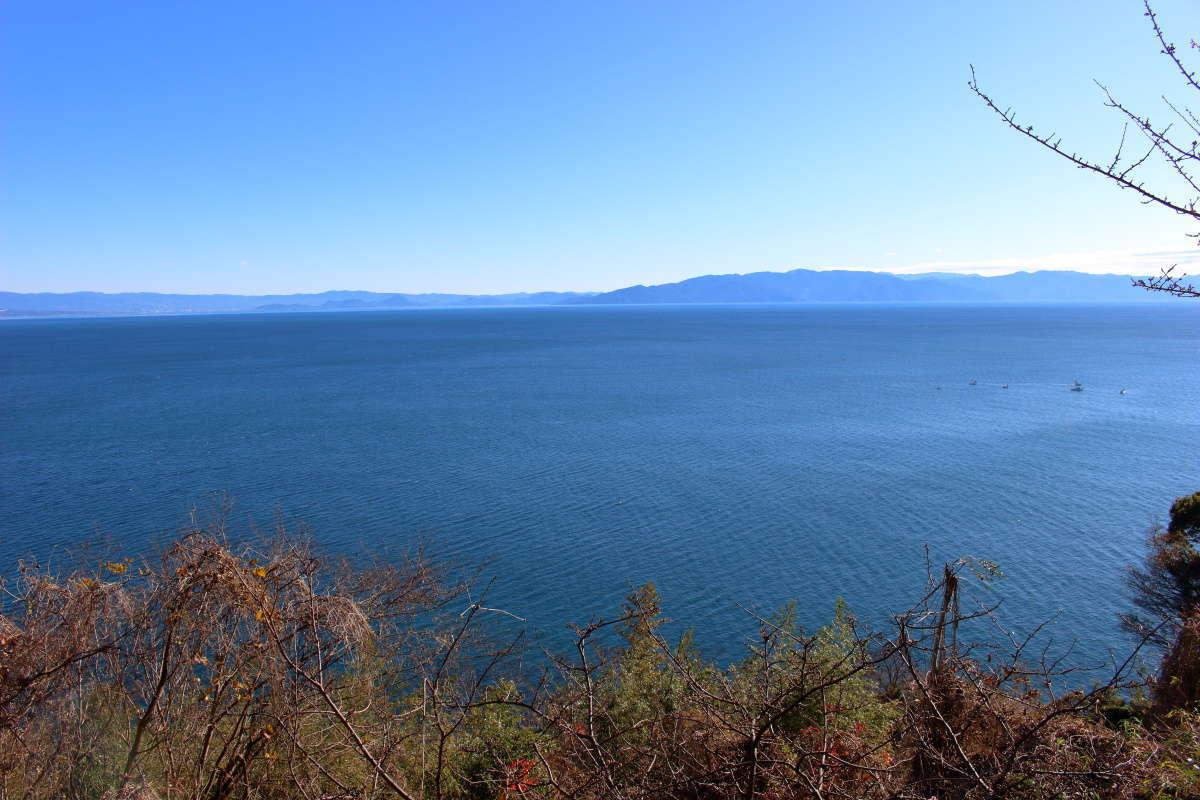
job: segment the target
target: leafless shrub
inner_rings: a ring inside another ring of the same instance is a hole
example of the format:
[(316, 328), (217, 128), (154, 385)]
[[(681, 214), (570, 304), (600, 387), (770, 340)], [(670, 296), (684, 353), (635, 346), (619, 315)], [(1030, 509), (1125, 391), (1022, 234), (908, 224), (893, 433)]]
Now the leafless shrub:
[[(541, 798), (663, 800), (1136, 797), (1154, 769), (1167, 769), (1195, 737), (1195, 719), (1177, 710), (1155, 728), (1107, 726), (1101, 706), (1130, 684), (1127, 661), (1089, 691), (1055, 692), (1072, 670), (1033, 647), (1038, 635), (1006, 640), (974, 635), (994, 620), (995, 608), (960, 609), (965, 569), (988, 575), (986, 561), (949, 564), (886, 635), (865, 633), (840, 601), (829, 625), (811, 634), (799, 627), (794, 608), (755, 618), (757, 631), (741, 661), (725, 668), (706, 663), (686, 636), (672, 645), (660, 634), (661, 608), (652, 586), (633, 593), (619, 615), (575, 628), (574, 645), (566, 654), (548, 654), (540, 677), (524, 683), (508, 664), (520, 654), (521, 639), (492, 641), (484, 622), (509, 613), (488, 607), (418, 557), (396, 564), (355, 564), (323, 558), (307, 542), (280, 536), (256, 545), (232, 546), (219, 530), (190, 531), (158, 558), (104, 563), (98, 570), (57, 578), (30, 565), (10, 587), (8, 613), (0, 618), (0, 798), (209, 799), (227, 798)], [(1171, 786), (1188, 787), (1189, 773), (1182, 767)]]

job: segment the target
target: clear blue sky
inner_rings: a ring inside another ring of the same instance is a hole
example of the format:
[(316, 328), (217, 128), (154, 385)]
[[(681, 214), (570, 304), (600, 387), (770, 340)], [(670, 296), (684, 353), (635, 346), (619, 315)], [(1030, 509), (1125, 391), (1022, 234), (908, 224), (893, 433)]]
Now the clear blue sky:
[[(1032, 122), (1054, 128), (1078, 150), (1108, 156), (1121, 130), (1091, 79), (1161, 117), (1159, 94), (1190, 100), (1157, 49), (1137, 2), (730, 2), (615, 0), (403, 3), (395, 0), (140, 2), (8, 0), (0, 11), (0, 289), (20, 291), (441, 291), (602, 290), (713, 273), (844, 267), (892, 270), (1011, 271), (1021, 267), (1143, 272), (1196, 255), (1186, 222), (1065, 164), (1003, 128), (965, 88), (972, 62), (984, 87)], [(1200, 9), (1186, 0), (1157, 3), (1161, 20), (1178, 43), (1200, 36)]]

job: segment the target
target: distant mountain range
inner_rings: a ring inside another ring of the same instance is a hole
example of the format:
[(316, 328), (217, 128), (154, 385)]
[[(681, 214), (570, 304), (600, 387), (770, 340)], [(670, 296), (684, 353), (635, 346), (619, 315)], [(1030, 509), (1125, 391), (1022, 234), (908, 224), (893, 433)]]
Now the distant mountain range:
[(1099, 275), (1065, 271), (1020, 272), (994, 277), (940, 273), (897, 275), (891, 273), (841, 270), (821, 271), (798, 269), (788, 272), (760, 272), (741, 275), (708, 275), (656, 286), (633, 286), (571, 302), (615, 304), (672, 303), (795, 303), (818, 302), (1134, 302), (1161, 299), (1154, 293), (1132, 287), (1129, 275)]
[(1109, 274), (1100, 275), (1066, 271), (1019, 272), (995, 277), (941, 273), (899, 275), (882, 272), (798, 269), (793, 271), (701, 276), (674, 283), (650, 286), (638, 285), (603, 293), (549, 292), (486, 295), (442, 294), (395, 294), (360, 291), (334, 291), (312, 294), (270, 295), (119, 293), (0, 293), (0, 316), (96, 315), (261, 312), (452, 307), (602, 304), (607, 305), (850, 302), (1153, 302), (1166, 296), (1132, 287), (1130, 276)]
[(275, 312), (480, 306), (554, 305), (591, 296), (585, 293), (549, 292), (489, 295), (435, 294), (398, 294), (363, 291), (329, 291), (321, 293), (278, 295), (121, 293), (80, 292), (68, 293), (22, 293), (0, 292), (0, 316), (111, 315), (148, 314)]

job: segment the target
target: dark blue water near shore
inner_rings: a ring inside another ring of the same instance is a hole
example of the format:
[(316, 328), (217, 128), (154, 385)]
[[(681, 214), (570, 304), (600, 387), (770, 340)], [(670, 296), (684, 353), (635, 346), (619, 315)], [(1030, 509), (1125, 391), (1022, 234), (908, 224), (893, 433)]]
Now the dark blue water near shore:
[(221, 490), (236, 497), (239, 514), (268, 526), (277, 507), (333, 548), (403, 551), (420, 539), (463, 564), (489, 560), (496, 601), (544, 631), (615, 609), (630, 586), (657, 581), (672, 617), (694, 624), (705, 650), (727, 656), (754, 627), (738, 605), (767, 610), (795, 597), (810, 624), (827, 618), (836, 594), (867, 618), (902, 607), (920, 592), (925, 543), (937, 557), (970, 554), (997, 560), (1009, 576), (995, 589), (1014, 628), (1060, 613), (1056, 635), (1079, 640), (1082, 660), (1123, 644), (1112, 618), (1124, 605), (1120, 569), (1140, 557), (1144, 532), (1177, 495), (1200, 490), (1200, 306), (1183, 301), (1165, 306), (870, 306), (516, 309), (8, 321), (0, 323), (0, 560), (104, 536), (131, 554), (176, 526), (192, 505)]

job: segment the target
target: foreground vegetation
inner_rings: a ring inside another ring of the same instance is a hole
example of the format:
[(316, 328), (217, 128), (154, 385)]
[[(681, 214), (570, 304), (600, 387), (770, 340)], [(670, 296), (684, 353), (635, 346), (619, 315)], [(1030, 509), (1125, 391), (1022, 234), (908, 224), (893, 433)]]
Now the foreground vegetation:
[[(419, 556), (400, 564), (352, 563), (320, 557), (309, 543), (280, 535), (264, 544), (232, 545), (219, 528), (190, 530), (154, 561), (115, 561), (60, 577), (30, 565), (9, 585), (7, 614), (0, 617), (0, 798), (640, 798), (1200, 798), (1200, 716), (1195, 705), (1200, 654), (1200, 614), (1190, 588), (1200, 587), (1196, 547), (1200, 493), (1175, 504), (1171, 527), (1155, 532), (1148, 566), (1132, 574), (1144, 614), (1125, 621), (1149, 645), (1158, 636), (1167, 647), (1161, 676), (1140, 679), (1125, 662), (1092, 683), (1033, 653), (1034, 637), (968, 646), (968, 632), (992, 623), (991, 609), (966, 610), (962, 585), (995, 576), (993, 564), (967, 561), (948, 565), (930, 579), (925, 596), (882, 633), (864, 633), (840, 601), (828, 626), (810, 635), (797, 626), (793, 607), (752, 623), (758, 632), (741, 662), (722, 668), (704, 661), (689, 636), (670, 643), (658, 633), (663, 616), (652, 585), (633, 593), (617, 616), (576, 627), (573, 648), (525, 667), (520, 637), (497, 639), (509, 616), (478, 601)], [(1058, 683), (1094, 688), (1059, 692)]]

